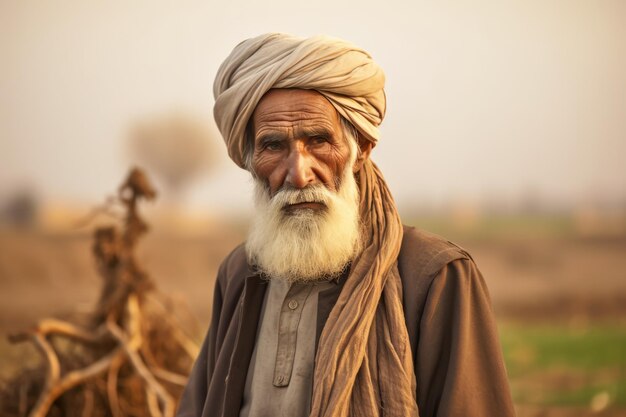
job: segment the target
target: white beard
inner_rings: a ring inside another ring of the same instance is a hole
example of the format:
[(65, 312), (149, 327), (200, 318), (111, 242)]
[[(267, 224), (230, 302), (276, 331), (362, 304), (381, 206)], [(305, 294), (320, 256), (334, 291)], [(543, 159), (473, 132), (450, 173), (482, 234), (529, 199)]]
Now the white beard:
[[(246, 244), (247, 255), (251, 264), (255, 264), (261, 273), (269, 278), (297, 282), (325, 280), (339, 276), (360, 249), (359, 193), (352, 169), (353, 157), (342, 174), (339, 190), (336, 194), (321, 184), (307, 187), (303, 189), (283, 188), (270, 199), (268, 189), (262, 181), (255, 178), (255, 200), (256, 214)], [(325, 204), (326, 210), (299, 209), (289, 213), (282, 209), (287, 205), (301, 202), (320, 202)]]

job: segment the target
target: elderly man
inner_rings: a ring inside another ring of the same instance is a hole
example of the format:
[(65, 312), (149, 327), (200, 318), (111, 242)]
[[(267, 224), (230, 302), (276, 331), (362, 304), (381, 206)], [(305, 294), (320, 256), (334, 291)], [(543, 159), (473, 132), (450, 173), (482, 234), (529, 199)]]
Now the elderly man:
[(210, 328), (180, 403), (178, 416), (302, 417), (307, 416), (455, 416), (508, 417), (514, 413), (490, 303), (483, 278), (467, 251), (439, 237), (402, 225), (393, 200), (382, 175), (370, 158), (385, 111), (384, 74), (365, 51), (344, 41), (321, 36), (305, 39), (273, 33), (247, 40), (238, 45), (220, 68), (214, 86), (215, 118), (234, 162), (251, 173), (254, 180), (256, 214), (246, 243), (233, 250), (220, 267), (216, 283)]

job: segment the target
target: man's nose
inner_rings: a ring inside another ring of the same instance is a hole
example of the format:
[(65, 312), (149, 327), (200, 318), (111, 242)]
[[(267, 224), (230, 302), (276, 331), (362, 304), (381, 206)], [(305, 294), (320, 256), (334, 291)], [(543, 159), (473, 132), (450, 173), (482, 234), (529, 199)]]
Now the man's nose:
[(287, 174), (284, 182), (298, 189), (302, 189), (311, 184), (315, 183), (316, 177), (313, 169), (313, 164), (312, 157), (305, 152), (307, 151), (299, 147), (292, 150), (286, 162), (287, 164)]

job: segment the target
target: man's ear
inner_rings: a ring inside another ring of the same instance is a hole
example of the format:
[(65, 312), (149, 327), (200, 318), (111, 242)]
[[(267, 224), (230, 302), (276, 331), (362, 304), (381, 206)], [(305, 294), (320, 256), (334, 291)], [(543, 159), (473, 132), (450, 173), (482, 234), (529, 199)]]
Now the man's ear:
[(362, 168), (364, 162), (368, 159), (375, 144), (372, 142), (363, 138), (359, 132), (358, 137), (358, 145), (360, 149), (353, 167), (353, 172), (356, 173)]

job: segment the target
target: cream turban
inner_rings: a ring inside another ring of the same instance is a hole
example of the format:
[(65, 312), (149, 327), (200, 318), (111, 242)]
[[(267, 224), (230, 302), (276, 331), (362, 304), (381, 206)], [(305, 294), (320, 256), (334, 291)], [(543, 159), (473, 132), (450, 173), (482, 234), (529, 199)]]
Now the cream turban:
[(228, 148), (229, 155), (240, 167), (244, 167), (245, 133), (248, 122), (259, 101), (267, 91), (273, 88), (295, 88), (316, 90), (325, 96), (341, 115), (355, 126), (364, 138), (375, 144), (379, 138), (378, 127), (384, 118), (386, 102), (384, 90), (385, 77), (382, 70), (365, 51), (345, 41), (325, 36), (317, 36), (305, 39), (278, 33), (270, 33), (246, 40), (237, 45), (218, 70), (214, 85), (214, 117)]

